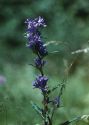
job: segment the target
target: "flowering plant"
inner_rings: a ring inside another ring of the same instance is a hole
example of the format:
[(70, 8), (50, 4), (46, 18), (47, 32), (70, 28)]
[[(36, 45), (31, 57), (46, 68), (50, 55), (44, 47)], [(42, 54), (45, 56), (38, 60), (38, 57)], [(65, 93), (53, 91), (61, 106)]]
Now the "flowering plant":
[[(40, 72), (37, 76), (35, 80), (34, 80), (32, 84), (34, 88), (36, 88), (40, 90), (43, 96), (43, 102), (42, 100), (43, 108), (41, 108), (36, 104), (32, 102), (32, 105), (35, 110), (39, 113), (43, 120), (43, 125), (53, 125), (53, 118), (55, 110), (56, 109), (60, 107), (60, 103), (62, 92), (63, 94), (63, 90), (65, 87), (65, 83), (63, 79), (63, 82), (60, 84), (59, 84), (53, 88), (51, 89), (49, 88), (48, 83), (48, 78), (44, 73), (43, 68), (46, 63), (46, 60), (44, 59), (48, 54), (48, 52), (46, 46), (43, 41), (42, 39), (41, 30), (41, 29), (46, 27), (46, 25), (45, 21), (42, 17), (38, 16), (40, 17), (33, 19), (28, 19), (25, 21), (27, 29), (26, 33), (26, 37), (28, 40), (26, 46), (32, 50), (32, 51), (36, 56), (36, 58), (34, 60), (34, 64), (33, 66)], [(50, 94), (55, 90), (58, 88), (60, 88), (59, 94), (53, 99), (50, 98)], [(71, 123), (72, 121), (76, 121), (82, 119), (82, 117), (78, 117), (72, 120), (68, 121), (67, 121), (61, 124), (62, 125), (67, 125)], [(51, 111), (50, 104), (52, 104), (52, 109)]]

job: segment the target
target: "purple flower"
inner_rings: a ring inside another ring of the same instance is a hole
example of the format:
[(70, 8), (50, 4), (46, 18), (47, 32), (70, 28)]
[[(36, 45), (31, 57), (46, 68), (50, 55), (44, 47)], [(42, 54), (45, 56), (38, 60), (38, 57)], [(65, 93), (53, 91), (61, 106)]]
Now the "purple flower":
[(46, 27), (46, 25), (44, 20), (40, 15), (38, 18), (32, 19), (28, 19), (24, 22), (28, 24), (27, 28), (30, 29), (34, 29), (40, 27)]
[(32, 41), (33, 39), (34, 42), (41, 41), (41, 36), (39, 32), (34, 33), (36, 34), (28, 33), (27, 32), (27, 37), (29, 41)]
[(38, 88), (42, 90), (43, 91), (46, 87), (48, 79), (46, 76), (39, 75), (39, 77), (38, 75), (36, 79), (33, 83), (33, 86), (36, 88)]
[(29, 33), (27, 39), (28, 37), (28, 41), (27, 46), (32, 49), (33, 49), (34, 46), (37, 50), (37, 46), (41, 46), (43, 44), (41, 40), (41, 38), (38, 34), (32, 35), (34, 34), (29, 35)]
[(6, 78), (4, 76), (0, 75), (0, 84), (4, 84), (6, 82)]
[(33, 61), (35, 61), (35, 65), (37, 68), (41, 68), (43, 66), (45, 66), (43, 65), (47, 62), (43, 60), (38, 57)]
[(40, 27), (45, 27), (46, 26), (45, 22), (43, 18), (39, 16), (38, 18), (32, 19), (28, 19), (24, 22), (27, 24), (27, 29), (26, 36), (28, 40), (27, 45), (27, 47), (31, 48), (34, 53), (38, 54), (38, 52), (41, 57), (42, 57), (46, 56), (48, 52), (47, 51), (46, 47), (45, 47), (41, 38), (41, 34), (39, 30)]
[(39, 49), (39, 54), (44, 57), (45, 56), (49, 53), (48, 52), (45, 46), (40, 46)]
[(36, 25), (38, 27), (43, 26), (41, 27), (46, 27), (46, 25), (44, 20), (40, 15), (39, 17), (35, 19)]
[(60, 104), (60, 97), (58, 96), (53, 100), (53, 104), (55, 104), (58, 108)]

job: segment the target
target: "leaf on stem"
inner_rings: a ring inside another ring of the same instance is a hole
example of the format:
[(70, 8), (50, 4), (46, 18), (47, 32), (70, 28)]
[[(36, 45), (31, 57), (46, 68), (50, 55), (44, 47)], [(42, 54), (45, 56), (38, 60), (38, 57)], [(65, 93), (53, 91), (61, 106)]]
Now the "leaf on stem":
[(36, 112), (40, 114), (43, 119), (44, 119), (43, 115), (42, 114), (42, 109), (36, 104), (31, 101), (31, 106), (32, 104), (33, 110), (34, 108)]

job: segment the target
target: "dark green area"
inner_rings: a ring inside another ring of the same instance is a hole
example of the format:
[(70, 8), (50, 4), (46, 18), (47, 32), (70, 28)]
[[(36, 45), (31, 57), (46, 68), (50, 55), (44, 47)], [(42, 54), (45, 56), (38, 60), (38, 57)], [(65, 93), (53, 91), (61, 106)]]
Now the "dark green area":
[[(36, 123), (40, 123), (39, 115), (35, 113), (31, 106), (30, 101), (32, 100), (41, 106), (41, 102), (42, 98), (38, 90), (33, 90), (31, 82), (35, 79), (35, 76), (38, 72), (32, 67), (27, 64), (34, 62), (33, 61), (34, 56), (31, 51), (27, 48), (25, 46), (27, 40), (24, 36), (25, 34), (26, 28), (24, 23), (27, 18), (32, 18), (40, 16), (44, 17), (47, 22), (47, 27), (43, 31), (43, 38), (46, 43), (52, 41), (57, 41), (53, 44), (47, 46), (49, 53), (48, 57), (46, 58), (48, 62), (45, 68), (45, 72), (49, 77), (49, 86), (53, 86), (63, 79), (64, 76), (67, 77), (66, 69), (72, 64), (71, 69), (70, 67), (69, 74), (68, 83), (64, 92), (62, 102), (63, 107), (58, 110), (55, 115), (54, 125), (59, 125), (57, 124), (61, 122), (75, 117), (79, 115), (89, 114), (89, 73), (89, 52), (85, 53), (80, 53), (72, 55), (71, 53), (77, 50), (89, 47), (89, 0), (26, 0), (28, 1), (22, 0), (12, 0), (14, 1), (1, 0), (0, 3), (0, 74), (5, 76), (7, 82), (3, 85), (0, 84), (0, 125), (6, 125), (35, 125)], [(57, 53), (50, 53), (54, 51), (60, 51)], [(77, 123), (82, 125), (83, 123)]]

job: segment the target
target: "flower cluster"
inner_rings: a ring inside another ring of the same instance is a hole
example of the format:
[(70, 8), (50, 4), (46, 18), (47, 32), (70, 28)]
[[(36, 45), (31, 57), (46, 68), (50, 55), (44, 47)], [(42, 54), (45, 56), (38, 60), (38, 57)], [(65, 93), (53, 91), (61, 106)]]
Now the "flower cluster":
[(41, 36), (40, 28), (46, 27), (46, 26), (45, 22), (43, 18), (39, 16), (38, 18), (32, 19), (28, 19), (24, 22), (27, 24), (27, 29), (26, 36), (28, 39), (28, 41), (27, 46), (32, 49), (33, 52), (40, 55), (42, 57), (46, 56), (47, 55), (47, 51), (46, 48), (43, 43)]
[(41, 89), (43, 93), (44, 92), (45, 92), (48, 79), (46, 76), (39, 75), (39, 77), (38, 75), (36, 79), (33, 83), (33, 87), (34, 86), (37, 88)]

